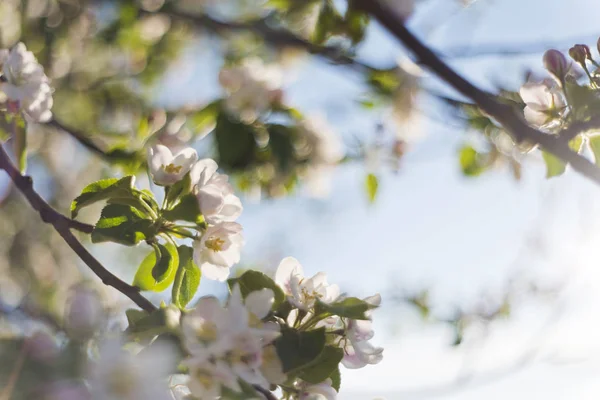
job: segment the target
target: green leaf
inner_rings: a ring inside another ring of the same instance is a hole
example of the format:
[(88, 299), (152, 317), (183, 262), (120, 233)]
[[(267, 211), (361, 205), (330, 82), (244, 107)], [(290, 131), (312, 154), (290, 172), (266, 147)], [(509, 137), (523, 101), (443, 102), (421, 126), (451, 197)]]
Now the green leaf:
[(91, 236), (92, 243), (98, 243), (110, 241), (121, 244), (131, 246), (138, 244), (141, 240), (146, 240), (155, 236), (156, 232), (153, 220), (145, 218), (147, 216), (135, 208), (127, 205), (119, 204), (108, 204), (104, 208)]
[(472, 177), (479, 175), (486, 170), (486, 165), (482, 155), (479, 154), (473, 147), (466, 145), (460, 149), (459, 160), (462, 171), (465, 176)]
[[(149, 291), (160, 292), (168, 288), (173, 282), (177, 268), (179, 264), (179, 257), (176, 246), (171, 243), (165, 245), (159, 244), (152, 245), (156, 248), (147, 255), (140, 265), (134, 277), (133, 285), (144, 291)], [(156, 257), (159, 253), (160, 258)]]
[(294, 134), (294, 128), (288, 126), (277, 124), (270, 124), (266, 126), (269, 133), (269, 145), (279, 166), (282, 171), (286, 171), (289, 169), (290, 165), (294, 158), (294, 147), (292, 141)]
[(190, 173), (189, 171), (182, 179), (171, 186), (167, 188), (165, 188), (166, 192), (166, 201), (167, 207), (169, 207), (177, 202), (180, 197), (186, 195), (192, 191), (192, 185)]
[(355, 297), (350, 297), (344, 299), (341, 301), (328, 304), (323, 302), (318, 299), (316, 300), (315, 309), (316, 314), (336, 315), (341, 317), (359, 320), (366, 320), (369, 318), (364, 314), (368, 311), (377, 307)]
[(81, 194), (71, 203), (71, 213), (72, 219), (76, 217), (80, 209), (99, 201), (111, 198), (136, 198), (133, 194), (134, 176), (129, 176), (119, 179), (113, 178), (101, 180), (88, 185), (84, 188)]
[(385, 95), (392, 95), (397, 89), (400, 85), (401, 81), (396, 68), (392, 68), (392, 69), (372, 71), (368, 76), (367, 79), (368, 84), (373, 87), (376, 92)]
[(589, 137), (589, 145), (594, 155), (595, 159), (595, 163), (600, 166), (600, 135), (596, 135), (598, 136), (593, 136)]
[[(125, 332), (127, 335), (131, 335), (138, 339), (145, 339), (144, 342), (154, 339), (158, 335), (159, 335), (177, 330), (179, 326), (177, 319), (172, 317), (179, 315), (180, 311), (171, 306), (167, 307), (162, 307), (150, 313), (144, 313), (141, 315), (139, 310), (129, 310), (127, 312), (129, 324)], [(131, 311), (137, 311), (136, 313), (132, 313)]]
[(137, 322), (148, 316), (148, 313), (144, 311), (136, 309), (129, 309), (125, 311), (129, 326), (135, 325), (136, 323)]
[(321, 383), (327, 379), (338, 370), (339, 364), (344, 356), (344, 351), (342, 348), (335, 346), (325, 346), (321, 353), (309, 366), (303, 367), (301, 372), (297, 376), (307, 382), (315, 384)]
[(325, 346), (326, 339), (325, 328), (321, 328), (309, 331), (298, 331), (283, 325), (281, 328), (281, 335), (276, 339), (275, 344), (278, 356), (282, 363), (284, 373), (288, 373), (299, 370), (315, 361), (321, 354)]
[(344, 22), (346, 26), (346, 32), (350, 38), (353, 45), (355, 45), (363, 40), (365, 35), (366, 29), (368, 25), (369, 21), (369, 15), (366, 13), (353, 7), (353, 3), (349, 3), (345, 16)]
[(226, 112), (221, 112), (217, 119), (217, 125), (215, 131), (215, 135), (219, 157), (219, 165), (226, 169), (243, 170), (253, 162), (256, 150), (256, 143), (254, 137), (254, 129), (250, 126), (233, 119)]
[(566, 164), (562, 162), (562, 160), (552, 154), (542, 150), (542, 154), (546, 167), (546, 178), (549, 178), (562, 175), (566, 169)]
[(240, 276), (241, 277), (228, 279), (227, 282), (230, 289), (234, 287), (237, 283), (239, 285), (242, 296), (245, 298), (249, 293), (267, 288), (273, 291), (275, 298), (273, 306), (276, 310), (285, 299), (285, 295), (280, 287), (269, 277), (263, 273), (253, 270), (248, 270)]
[(191, 127), (192, 132), (195, 132), (200, 134), (215, 124), (217, 117), (218, 116), (222, 106), (222, 100), (217, 100), (212, 102), (207, 105), (202, 109), (191, 114), (188, 118), (192, 126)]
[(198, 201), (195, 195), (190, 192), (182, 197), (179, 203), (171, 209), (163, 212), (162, 216), (170, 221), (187, 221), (199, 224), (204, 220), (200, 210)]
[(376, 175), (375, 175), (371, 173), (367, 175), (365, 183), (365, 187), (367, 192), (368, 198), (370, 203), (374, 203), (374, 202), (376, 198), (379, 185), (378, 179)]
[(177, 286), (177, 277), (173, 289), (172, 298), (175, 305), (180, 308), (184, 308), (193, 298), (199, 286), (201, 278), (201, 270), (196, 264), (193, 259), (193, 249), (188, 246), (178, 246), (179, 260), (178, 274), (183, 274), (181, 278), (181, 284)]
[(332, 386), (338, 393), (341, 385), (341, 375), (340, 371), (339, 366), (338, 366), (329, 377), (332, 381)]

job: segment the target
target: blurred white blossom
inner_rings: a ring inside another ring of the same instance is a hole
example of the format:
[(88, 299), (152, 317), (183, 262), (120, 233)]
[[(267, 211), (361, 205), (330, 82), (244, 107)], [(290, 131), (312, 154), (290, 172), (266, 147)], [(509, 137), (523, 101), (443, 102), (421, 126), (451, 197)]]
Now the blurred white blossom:
[(283, 80), (283, 74), (279, 67), (272, 65), (266, 66), (259, 58), (250, 58), (245, 60), (238, 66), (223, 68), (219, 75), (219, 81), (228, 93), (225, 103), (226, 109), (245, 123), (252, 123), (261, 115), (270, 109), (273, 104), (279, 102), (282, 96), (282, 92), (281, 88)]
[(103, 325), (106, 318), (106, 314), (100, 297), (96, 291), (83, 285), (75, 287), (72, 294), (67, 303), (65, 315), (65, 328), (70, 337), (79, 340), (86, 340), (92, 337)]
[(197, 154), (195, 150), (191, 148), (185, 148), (174, 154), (173, 154), (169, 148), (161, 144), (157, 144), (148, 149), (148, 161), (149, 169), (154, 181), (157, 185), (169, 186), (181, 180), (191, 169), (197, 159)]
[(224, 282), (228, 277), (232, 266), (239, 262), (241, 250), (244, 244), (241, 225), (234, 222), (223, 222), (216, 225), (210, 226), (207, 229), (202, 235), (201, 239), (195, 242), (194, 253), (194, 259), (197, 265), (201, 268), (203, 277)]
[(53, 104), (52, 91), (47, 77), (42, 66), (37, 61), (32, 52), (28, 51), (23, 43), (19, 43), (9, 51), (4, 49), (0, 55), (0, 62), (2, 62), (2, 75), (4, 80), (0, 84), (0, 90), (5, 94), (9, 101), (16, 102), (24, 114), (36, 122), (46, 122), (50, 120), (52, 116), (51, 108)]
[(136, 355), (131, 354), (122, 348), (123, 343), (118, 339), (110, 339), (100, 344), (98, 361), (91, 366), (88, 378), (93, 400), (171, 400), (171, 396), (167, 387), (167, 379), (174, 364), (173, 358), (175, 353), (174, 349), (165, 345), (155, 345)]

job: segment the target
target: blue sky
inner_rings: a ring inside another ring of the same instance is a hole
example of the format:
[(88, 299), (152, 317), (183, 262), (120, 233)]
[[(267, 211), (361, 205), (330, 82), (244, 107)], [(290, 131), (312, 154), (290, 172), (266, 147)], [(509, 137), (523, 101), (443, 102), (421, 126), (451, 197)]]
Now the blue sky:
[[(280, 259), (291, 254), (300, 260), (308, 274), (323, 270), (345, 290), (360, 296), (383, 292), (384, 308), (376, 314), (376, 343), (386, 348), (384, 361), (379, 365), (343, 373), (342, 400), (384, 397), (388, 399), (512, 399), (543, 398), (548, 400), (597, 398), (600, 391), (600, 342), (600, 295), (600, 245), (600, 190), (571, 171), (559, 179), (546, 181), (540, 157), (526, 160), (523, 181), (515, 183), (507, 169), (491, 172), (475, 180), (463, 178), (458, 169), (456, 150), (465, 138), (465, 132), (442, 123), (424, 119), (423, 128), (427, 135), (406, 157), (398, 175), (382, 171), (380, 192), (375, 206), (368, 206), (363, 189), (365, 166), (354, 164), (337, 170), (330, 199), (316, 200), (301, 196), (255, 204), (246, 201), (242, 218), (247, 240), (245, 261), (265, 263), (275, 268)], [(600, 4), (592, 0), (555, 1), (541, 0), (477, 0), (470, 8), (455, 14), (457, 8), (451, 0), (432, 0), (422, 5), (411, 24), (417, 30), (430, 32), (426, 39), (442, 50), (447, 46), (490, 43), (550, 42), (580, 36), (588, 39), (597, 27)], [(553, 300), (526, 299), (519, 303), (509, 320), (495, 322), (488, 333), (480, 326), (468, 331), (466, 344), (458, 349), (451, 348), (452, 335), (447, 327), (421, 324), (413, 315), (386, 301), (397, 287), (407, 291), (430, 288), (435, 311), (446, 313), (452, 305), (469, 306), (487, 296), (493, 301), (500, 299), (509, 279), (517, 275), (561, 290)], [(363, 91), (354, 73), (323, 66), (322, 62), (308, 59), (294, 68), (285, 97), (304, 112), (324, 112), (346, 139), (355, 136), (367, 138), (372, 132), (377, 117), (360, 110), (353, 101)], [(167, 104), (182, 100), (201, 103), (215, 96), (214, 78), (219, 66), (206, 49), (209, 38), (200, 39), (166, 78), (169, 90), (161, 93), (160, 100)], [(483, 87), (492, 88), (491, 81), (518, 87), (526, 67), (541, 70), (541, 54), (504, 60), (488, 57), (452, 62), (458, 68)], [(384, 32), (374, 29), (359, 54), (375, 64), (388, 65), (403, 52)], [(418, 389), (452, 382), (461, 374), (484, 384), (429, 392)], [(531, 355), (523, 369), (512, 371), (524, 354)], [(445, 22), (432, 31), (428, 29), (429, 18)], [(486, 379), (487, 371), (492, 371), (500, 379)], [(215, 289), (204, 282), (203, 291)], [(421, 107), (435, 107), (425, 101)]]

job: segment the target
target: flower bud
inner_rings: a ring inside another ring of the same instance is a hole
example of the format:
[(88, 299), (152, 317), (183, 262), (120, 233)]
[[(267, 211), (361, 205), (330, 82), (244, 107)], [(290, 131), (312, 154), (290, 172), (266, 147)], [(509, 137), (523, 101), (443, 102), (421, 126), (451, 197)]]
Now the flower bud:
[(54, 338), (49, 334), (43, 331), (39, 331), (27, 338), (25, 342), (29, 353), (29, 356), (37, 361), (49, 364), (53, 362), (59, 355), (59, 348)]
[(96, 291), (88, 287), (81, 285), (76, 287), (67, 305), (65, 320), (65, 328), (70, 337), (77, 340), (84, 341), (93, 337), (96, 331), (101, 328), (105, 320), (105, 312), (100, 297)]
[(586, 59), (591, 60), (591, 52), (588, 46), (583, 44), (577, 44), (569, 50), (569, 55), (578, 63), (584, 66)]
[(566, 57), (558, 50), (551, 49), (546, 51), (543, 57), (544, 66), (547, 70), (557, 78), (562, 81), (566, 75), (569, 66)]

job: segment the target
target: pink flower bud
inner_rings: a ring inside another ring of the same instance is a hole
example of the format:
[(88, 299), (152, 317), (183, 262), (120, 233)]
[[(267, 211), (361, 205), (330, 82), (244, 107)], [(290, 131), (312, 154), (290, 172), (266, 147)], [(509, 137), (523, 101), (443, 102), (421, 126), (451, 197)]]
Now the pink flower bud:
[(544, 66), (548, 71), (560, 80), (564, 79), (569, 68), (567, 60), (565, 56), (558, 50), (551, 49), (546, 51), (543, 57)]
[(65, 320), (65, 328), (70, 337), (74, 339), (83, 341), (91, 338), (102, 326), (105, 320), (105, 312), (100, 297), (96, 291), (90, 288), (81, 285), (76, 287), (67, 305)]
[(584, 66), (586, 59), (591, 59), (591, 52), (588, 46), (583, 44), (577, 44), (569, 50), (569, 55), (578, 63)]

